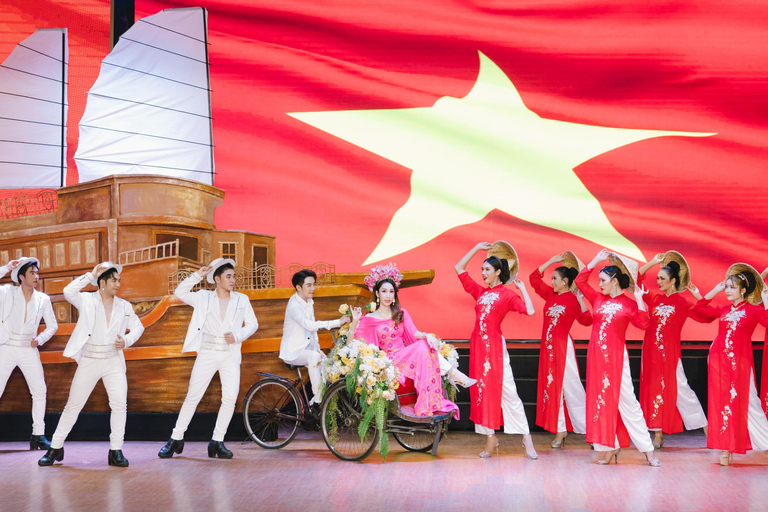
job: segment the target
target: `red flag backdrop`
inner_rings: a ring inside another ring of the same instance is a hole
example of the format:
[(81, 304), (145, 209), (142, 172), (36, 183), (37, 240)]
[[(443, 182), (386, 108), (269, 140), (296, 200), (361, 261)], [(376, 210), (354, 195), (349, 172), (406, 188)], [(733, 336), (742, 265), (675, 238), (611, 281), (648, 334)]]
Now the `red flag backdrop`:
[[(526, 108), (541, 118), (599, 127), (715, 134), (701, 137), (657, 136), (597, 153), (573, 168), (575, 175), (597, 201), (616, 232), (639, 249), (646, 259), (671, 248), (683, 253), (691, 265), (693, 281), (705, 293), (722, 279), (728, 264), (742, 260), (762, 270), (768, 263), (766, 195), (768, 48), (768, 4), (755, 1), (652, 1), (466, 2), (459, 1), (315, 2), (305, 1), (253, 2), (246, 0), (168, 2), (136, 0), (137, 19), (165, 8), (201, 5), (208, 9), (217, 185), (226, 191), (225, 205), (217, 211), (217, 227), (270, 233), (277, 236), (277, 263), (329, 261), (341, 271), (359, 271), (382, 240), (395, 214), (411, 199), (414, 168), (384, 151), (374, 151), (376, 130), (369, 145), (351, 142), (287, 114), (292, 113), (432, 108), (440, 98), (465, 98), (478, 80), (481, 51), (513, 84)], [(522, 279), (553, 254), (572, 249), (587, 263), (601, 245), (517, 213), (516, 206), (532, 199), (510, 180), (486, 173), (470, 159), (447, 168), (438, 151), (420, 155), (420, 167), (429, 170), (434, 194), (422, 215), (427, 219), (457, 204), (479, 213), (481, 220), (452, 227), (405, 252), (385, 258), (403, 268), (435, 268), (433, 285), (404, 291), (402, 298), (419, 328), (450, 338), (468, 338), (474, 322), (473, 301), (463, 292), (452, 267), (477, 241), (508, 240), (520, 254)], [(98, 64), (108, 50), (108, 2), (27, 2), (7, 0), (2, 5), (1, 58), (36, 28), (68, 26), (70, 39), (69, 183), (77, 180), (72, 159), (86, 92), (98, 73)], [(479, 163), (502, 142), (514, 157), (516, 148), (504, 130), (483, 130), (469, 135), (450, 127), (413, 123), (403, 133), (421, 130), (450, 148), (471, 146)], [(506, 319), (505, 334), (508, 339), (534, 339), (540, 334), (541, 315)], [(547, 178), (530, 208), (551, 207), (564, 220), (581, 218), (580, 208), (563, 211), (546, 190), (568, 180)], [(572, 141), (545, 130), (536, 141), (558, 157)], [(683, 332), (686, 339), (711, 340), (715, 327), (689, 323)], [(484, 204), (464, 204), (463, 181), (485, 188)], [(471, 262), (469, 272), (479, 281), (480, 257)], [(522, 177), (535, 183), (538, 171), (535, 164)], [(585, 338), (588, 332), (579, 327), (574, 336)], [(455, 179), (458, 164), (466, 176)], [(543, 302), (533, 297), (539, 312)]]

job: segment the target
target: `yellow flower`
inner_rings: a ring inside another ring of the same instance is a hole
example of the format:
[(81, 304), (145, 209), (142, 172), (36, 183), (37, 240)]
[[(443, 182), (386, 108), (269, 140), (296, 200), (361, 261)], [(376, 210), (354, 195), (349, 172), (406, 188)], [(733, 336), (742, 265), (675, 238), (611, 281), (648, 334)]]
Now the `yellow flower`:
[(362, 390), (362, 387), (356, 387), (355, 392), (358, 394), (360, 394)]

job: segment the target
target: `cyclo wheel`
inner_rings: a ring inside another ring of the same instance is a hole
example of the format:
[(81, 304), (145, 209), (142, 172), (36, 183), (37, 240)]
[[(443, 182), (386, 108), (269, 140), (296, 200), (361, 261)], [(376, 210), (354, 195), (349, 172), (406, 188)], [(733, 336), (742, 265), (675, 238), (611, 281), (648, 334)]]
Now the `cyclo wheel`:
[[(343, 460), (353, 461), (362, 460), (372, 452), (376, 445), (379, 433), (374, 420), (370, 424), (361, 442), (358, 428), (363, 419), (358, 394), (351, 397), (347, 394), (345, 381), (342, 379), (333, 384), (326, 392), (323, 399), (321, 413), (323, 438), (330, 451), (339, 458)], [(334, 433), (333, 429), (334, 422), (337, 427)]]
[[(431, 450), (433, 446), (435, 438), (435, 431), (427, 431), (417, 430), (411, 433), (392, 432), (398, 443), (404, 448), (410, 451), (419, 452), (427, 452)], [(414, 424), (414, 427), (422, 429), (426, 427), (426, 425), (422, 425)], [(441, 438), (442, 440), (443, 433), (441, 433)]]
[(282, 380), (271, 378), (263, 378), (253, 385), (244, 398), (243, 407), (243, 416), (245, 428), (250, 438), (260, 446), (269, 449), (279, 449), (290, 443), (295, 437), (302, 419), (303, 412), (300, 399), (295, 389)]

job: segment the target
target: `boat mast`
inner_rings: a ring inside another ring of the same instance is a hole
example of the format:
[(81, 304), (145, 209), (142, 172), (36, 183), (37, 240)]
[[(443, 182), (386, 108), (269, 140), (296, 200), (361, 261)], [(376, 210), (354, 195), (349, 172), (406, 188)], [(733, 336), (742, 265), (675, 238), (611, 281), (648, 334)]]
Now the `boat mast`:
[(214, 151), (213, 140), (212, 117), (212, 104), (211, 93), (210, 72), (210, 68), (208, 46), (207, 17), (207, 12), (205, 8), (202, 8), (204, 12), (203, 17), (205, 57), (207, 81), (209, 118), (210, 132), (210, 158), (211, 166), (210, 171), (211, 185), (214, 186)]

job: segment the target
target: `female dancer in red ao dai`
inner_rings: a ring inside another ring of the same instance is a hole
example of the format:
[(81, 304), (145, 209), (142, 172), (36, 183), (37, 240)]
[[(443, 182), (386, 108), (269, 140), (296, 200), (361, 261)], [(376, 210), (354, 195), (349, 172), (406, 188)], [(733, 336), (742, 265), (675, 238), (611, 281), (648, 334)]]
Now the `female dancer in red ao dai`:
[[(634, 266), (636, 276), (636, 263), (602, 249), (596, 256), (579, 274), (575, 281), (577, 286), (592, 305), (594, 321), (587, 354), (587, 442), (592, 443), (595, 450), (603, 453), (603, 457), (596, 462), (601, 465), (608, 464), (612, 458), (618, 459), (618, 452), (621, 446), (628, 446), (627, 433), (639, 451), (643, 452), (650, 465), (656, 467), (661, 465), (654, 453), (641, 407), (634, 394), (626, 345), (626, 331), (630, 323), (645, 330), (650, 322), (642, 296), (646, 292), (642, 287), (634, 286), (634, 300), (622, 292), (634, 284), (626, 268)], [(588, 280), (595, 266), (610, 256), (614, 265), (602, 268), (599, 275), (600, 293), (590, 286)]]
[(573, 266), (562, 265), (556, 268), (551, 277), (552, 287), (543, 282), (543, 271), (555, 262), (563, 262), (566, 258), (566, 252), (551, 258), (530, 274), (530, 282), (535, 292), (545, 300), (539, 364), (536, 424), (557, 435), (551, 444), (551, 448), (561, 448), (564, 444), (568, 429), (565, 411), (567, 403), (568, 418), (572, 426), (571, 430), (580, 434), (586, 434), (586, 400), (585, 391), (580, 379), (573, 342), (569, 334), (570, 328), (576, 319), (580, 324), (587, 326), (592, 324), (592, 316), (579, 294), (573, 293), (574, 281), (579, 272), (576, 261), (569, 261)]
[[(761, 381), (761, 405), (768, 418), (768, 328), (766, 328), (765, 339), (763, 349)], [(768, 267), (761, 274), (762, 279), (765, 280), (768, 275)]]
[(697, 288), (691, 283), (689, 269), (682, 255), (673, 251), (657, 255), (640, 269), (638, 284), (643, 282), (643, 276), (648, 269), (658, 264), (663, 264), (656, 277), (660, 293), (649, 292), (644, 298), (650, 312), (650, 325), (646, 331), (643, 344), (640, 380), (640, 402), (649, 429), (655, 432), (653, 444), (656, 450), (664, 445), (663, 433), (672, 434), (683, 431), (683, 423), (688, 430), (703, 428), (706, 436), (707, 428), (707, 418), (695, 393), (688, 384), (681, 360), (681, 331), (687, 318), (703, 323), (709, 321), (693, 310), (693, 305), (681, 295), (683, 291), (688, 290), (698, 299), (702, 299)]
[(470, 388), (471, 408), (470, 418), (475, 424), (475, 432), (487, 436), (485, 450), (479, 454), (481, 458), (490, 457), (495, 448), (498, 454), (499, 442), (494, 432), (503, 424), (505, 434), (523, 434), (523, 444), (528, 458), (537, 459), (523, 405), (518, 395), (509, 361), (509, 356), (501, 330), (501, 323), (507, 313), (513, 311), (523, 314), (534, 315), (534, 307), (523, 282), (517, 279), (513, 282), (519, 289), (523, 298), (503, 285), (510, 279), (509, 264), (506, 259), (493, 256), (484, 261), (481, 272), (486, 287), (481, 286), (469, 277), (465, 267), (478, 251), (491, 249), (492, 245), (488, 243), (479, 243), (454, 266), (465, 291), (471, 295), (475, 301), (476, 322), (470, 340), (470, 377), (478, 381), (476, 385)]
[[(751, 449), (768, 450), (768, 420), (761, 407), (755, 384), (753, 355), (751, 338), (758, 323), (768, 328), (768, 291), (758, 273), (747, 264), (734, 264), (728, 270), (726, 280), (718, 285), (696, 304), (695, 310), (710, 321), (719, 320), (718, 334), (710, 348), (708, 363), (708, 448), (721, 450), (720, 465), (728, 466), (733, 452), (742, 454)], [(709, 306), (710, 302), (722, 290), (731, 304), (718, 307)]]
[[(352, 312), (353, 318), (347, 335), (348, 339), (358, 339), (384, 350), (397, 368), (402, 382), (407, 378), (412, 379), (417, 393), (417, 400), (414, 406), (415, 413), (420, 416), (428, 416), (438, 412), (458, 411), (458, 407), (443, 396), (441, 369), (437, 350), (427, 340), (427, 335), (417, 330), (408, 312), (400, 307), (397, 294), (398, 277), (387, 277), (376, 282), (372, 290), (377, 306), (374, 312), (362, 317), (361, 308), (354, 308)], [(391, 265), (385, 268), (395, 268)]]

